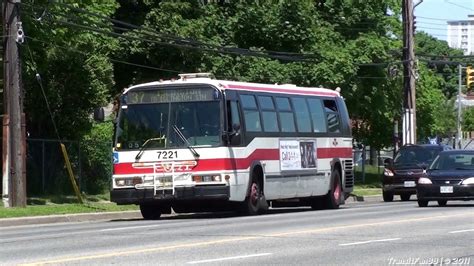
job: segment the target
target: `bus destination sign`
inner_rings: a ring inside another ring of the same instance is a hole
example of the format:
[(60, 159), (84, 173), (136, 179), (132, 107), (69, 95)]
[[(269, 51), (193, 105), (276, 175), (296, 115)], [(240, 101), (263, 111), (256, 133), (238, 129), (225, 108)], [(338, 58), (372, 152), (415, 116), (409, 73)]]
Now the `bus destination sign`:
[(178, 88), (176, 89), (152, 89), (131, 91), (127, 93), (127, 104), (152, 103), (159, 103), (182, 102), (209, 101), (215, 100), (214, 95), (214, 89), (210, 88)]

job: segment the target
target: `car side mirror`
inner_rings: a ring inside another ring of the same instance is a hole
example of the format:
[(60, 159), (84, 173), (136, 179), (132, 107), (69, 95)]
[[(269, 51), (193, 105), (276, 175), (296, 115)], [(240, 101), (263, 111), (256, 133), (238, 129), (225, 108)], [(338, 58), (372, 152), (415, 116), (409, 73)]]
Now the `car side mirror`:
[(393, 160), (392, 158), (388, 158), (384, 160), (384, 167), (389, 168), (393, 167)]

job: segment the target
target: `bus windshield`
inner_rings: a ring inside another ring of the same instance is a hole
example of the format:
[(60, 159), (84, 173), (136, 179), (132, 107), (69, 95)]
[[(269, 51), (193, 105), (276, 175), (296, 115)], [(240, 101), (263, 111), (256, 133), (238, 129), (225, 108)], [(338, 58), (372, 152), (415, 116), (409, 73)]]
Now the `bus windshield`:
[[(146, 149), (159, 148), (173, 148), (190, 146), (216, 146), (221, 144), (220, 131), (220, 103), (217, 99), (212, 101), (184, 102), (154, 103), (142, 103), (125, 105), (121, 108), (118, 120), (115, 147), (122, 150), (129, 149), (140, 149), (147, 140)], [(182, 133), (185, 138), (185, 140), (179, 136), (178, 132)], [(178, 131), (172, 129), (175, 125)]]

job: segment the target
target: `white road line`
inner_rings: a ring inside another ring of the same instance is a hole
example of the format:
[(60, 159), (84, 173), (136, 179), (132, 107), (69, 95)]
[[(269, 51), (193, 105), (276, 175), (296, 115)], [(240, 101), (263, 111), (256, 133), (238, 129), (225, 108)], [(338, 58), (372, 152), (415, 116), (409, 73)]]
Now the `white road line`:
[(474, 229), (467, 229), (465, 230), (452, 231), (448, 233), (454, 234), (457, 233), (469, 232), (474, 231)]
[(387, 239), (371, 240), (367, 241), (355, 242), (349, 243), (339, 244), (339, 246), (343, 246), (356, 245), (366, 244), (376, 242), (384, 242), (400, 240), (402, 238), (390, 238), (392, 239)]
[(125, 227), (113, 228), (103, 229), (99, 231), (101, 232), (113, 231), (126, 230), (135, 229), (146, 228), (157, 227), (161, 226), (160, 224), (156, 224), (154, 225), (136, 226)]
[(255, 257), (272, 255), (272, 253), (261, 253), (259, 254), (247, 255), (231, 257), (215, 259), (202, 260), (198, 261), (192, 261), (186, 263), (188, 264), (197, 264), (202, 263), (215, 262), (229, 260), (241, 259)]

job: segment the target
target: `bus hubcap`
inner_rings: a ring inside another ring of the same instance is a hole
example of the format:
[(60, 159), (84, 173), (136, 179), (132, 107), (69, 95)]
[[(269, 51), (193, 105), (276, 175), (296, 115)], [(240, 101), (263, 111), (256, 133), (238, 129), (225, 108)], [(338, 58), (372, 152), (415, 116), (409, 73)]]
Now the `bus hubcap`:
[(333, 195), (335, 200), (339, 200), (341, 193), (341, 189), (339, 181), (336, 180), (335, 183)]
[(250, 198), (253, 205), (257, 205), (255, 204), (257, 203), (259, 194), (258, 189), (258, 185), (255, 183), (253, 183), (251, 187)]

